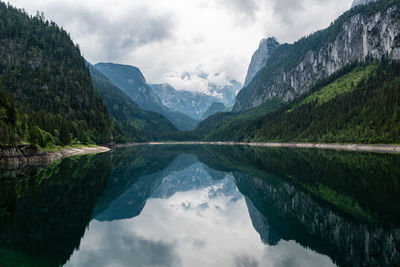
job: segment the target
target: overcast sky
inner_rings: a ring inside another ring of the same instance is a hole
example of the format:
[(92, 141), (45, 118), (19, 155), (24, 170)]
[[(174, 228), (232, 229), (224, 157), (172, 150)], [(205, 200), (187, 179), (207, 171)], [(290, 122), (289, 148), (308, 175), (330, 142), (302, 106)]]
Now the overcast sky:
[[(257, 48), (262, 38), (273, 36), (281, 43), (293, 41), (312, 32), (326, 27), (351, 6), (352, 0), (111, 0), (8, 0), (11, 4), (24, 9), (32, 15), (38, 11), (44, 12), (46, 18), (54, 21), (68, 31), (75, 42), (79, 44), (83, 54), (91, 63), (110, 62), (133, 65), (140, 68), (150, 83), (162, 83), (167, 82), (179, 89), (201, 90), (205, 78), (222, 84), (234, 78), (243, 83), (252, 54)], [(192, 75), (183, 75), (188, 72)]]

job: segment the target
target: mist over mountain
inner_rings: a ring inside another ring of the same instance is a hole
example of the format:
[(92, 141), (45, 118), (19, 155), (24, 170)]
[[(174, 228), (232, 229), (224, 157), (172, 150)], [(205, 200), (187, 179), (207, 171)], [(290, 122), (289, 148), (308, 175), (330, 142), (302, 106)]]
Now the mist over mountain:
[(168, 84), (153, 84), (150, 85), (152, 89), (160, 98), (163, 104), (171, 110), (177, 112), (181, 112), (197, 120), (201, 120), (205, 111), (209, 108), (212, 103), (219, 100), (217, 97), (208, 95), (204, 93), (181, 90), (177, 90)]
[(209, 110), (214, 103), (220, 103), (224, 108), (217, 111), (222, 111), (226, 109), (224, 103), (232, 105), (238, 86), (235, 88), (232, 86), (227, 86), (220, 89), (215, 85), (211, 85), (210, 88), (209, 94), (201, 92), (181, 90), (177, 90), (168, 84), (153, 84), (150, 85), (152, 89), (160, 98), (164, 106), (175, 112), (181, 112), (197, 120), (200, 120), (215, 113), (210, 114)]

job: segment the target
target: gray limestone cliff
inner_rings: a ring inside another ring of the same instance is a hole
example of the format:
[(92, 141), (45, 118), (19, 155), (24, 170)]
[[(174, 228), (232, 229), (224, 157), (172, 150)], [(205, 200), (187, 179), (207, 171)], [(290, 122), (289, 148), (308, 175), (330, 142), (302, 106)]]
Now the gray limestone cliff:
[[(317, 81), (328, 77), (348, 64), (363, 61), (367, 58), (380, 59), (387, 54), (389, 59), (400, 60), (400, 1), (385, 5), (380, 1), (370, 6), (363, 8), (352, 9), (343, 15), (328, 28), (300, 40), (293, 45), (285, 44), (278, 47), (265, 66), (251, 83), (239, 92), (233, 111), (238, 112), (256, 107), (274, 98), (278, 98), (288, 101), (307, 92)], [(376, 12), (370, 11), (375, 8)]]
[(271, 38), (264, 39), (260, 41), (259, 47), (253, 55), (249, 66), (244, 86), (247, 86), (251, 81), (257, 73), (259, 71), (265, 66), (268, 60), (268, 59), (275, 50), (280, 45), (275, 38), (271, 37)]

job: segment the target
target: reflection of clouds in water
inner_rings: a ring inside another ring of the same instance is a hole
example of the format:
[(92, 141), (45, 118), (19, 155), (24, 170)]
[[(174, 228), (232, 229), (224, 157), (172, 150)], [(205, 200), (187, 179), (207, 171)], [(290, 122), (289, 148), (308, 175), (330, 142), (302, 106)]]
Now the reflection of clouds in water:
[(254, 259), (248, 256), (244, 255), (240, 256), (237, 256), (235, 259), (235, 266), (238, 267), (255, 267), (259, 266), (258, 262)]
[(81, 243), (79, 251), (75, 252), (66, 266), (83, 266), (87, 267), (116, 266), (149, 266), (179, 266), (181, 265), (174, 249), (174, 244), (170, 242), (143, 239), (132, 232), (127, 228), (120, 224), (106, 223), (101, 223), (96, 221), (90, 224), (90, 230), (88, 230), (82, 243)]
[(275, 246), (270, 246), (263, 244), (258, 233), (253, 227), (245, 199), (236, 189), (232, 190), (230, 184), (234, 184), (234, 178), (228, 175), (224, 180), (216, 182), (207, 187), (184, 192), (177, 192), (167, 199), (157, 198), (151, 198), (147, 200), (146, 205), (139, 216), (128, 220), (122, 220), (106, 223), (92, 222), (81, 244), (80, 250), (76, 252), (71, 259), (70, 266), (195, 266), (319, 266), (334, 266), (327, 256), (322, 256), (304, 248), (294, 242), (281, 241)]
[(293, 241), (285, 241), (281, 240), (276, 246), (265, 247), (264, 253), (260, 262), (260, 266), (288, 267), (297, 267), (301, 266), (310, 267), (322, 267), (335, 266), (330, 258), (324, 255), (321, 255), (309, 249), (303, 247), (297, 243)]

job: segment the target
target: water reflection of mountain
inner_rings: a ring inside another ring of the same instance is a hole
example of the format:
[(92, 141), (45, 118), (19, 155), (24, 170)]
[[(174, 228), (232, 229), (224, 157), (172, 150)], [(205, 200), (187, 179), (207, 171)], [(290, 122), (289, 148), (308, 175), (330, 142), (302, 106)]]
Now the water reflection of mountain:
[(400, 206), (400, 161), (399, 156), (311, 150), (267, 149), (240, 147), (204, 147), (140, 147), (117, 150), (108, 154), (64, 160), (38, 172), (25, 170), (9, 173), (2, 172), (0, 196), (0, 261), (20, 264), (35, 261), (41, 266), (62, 265), (79, 245), (90, 219), (106, 221), (130, 218), (139, 215), (149, 198), (168, 198), (179, 192), (207, 189), (211, 198), (218, 194), (231, 195), (234, 202), (239, 190), (244, 195), (252, 223), (264, 243), (275, 245), (281, 240), (293, 240), (320, 253), (328, 255), (339, 265), (364, 266), (400, 266)]
[[(103, 213), (96, 217), (99, 220), (112, 220), (133, 217), (139, 215), (148, 197), (169, 198), (176, 192), (200, 189), (211, 185), (214, 181), (232, 173), (239, 189), (245, 196), (251, 219), (263, 242), (274, 245), (281, 240), (294, 240), (321, 253), (328, 255), (341, 265), (390, 265), (399, 261), (399, 247), (400, 233), (397, 227), (399, 215), (397, 204), (398, 197), (396, 185), (400, 176), (397, 166), (399, 160), (398, 156), (333, 152), (321, 152), (313, 150), (257, 149), (226, 147), (201, 147), (190, 151), (207, 165), (200, 164), (195, 156), (186, 154), (179, 156), (163, 170), (151, 175), (143, 176), (109, 206)], [(188, 151), (180, 152), (178, 148), (175, 154), (188, 153)], [(387, 226), (378, 226), (384, 221)]]
[[(256, 207), (267, 219), (270, 228), (274, 229), (281, 239), (288, 240), (293, 240), (320, 253), (328, 255), (341, 266), (396, 266), (400, 263), (399, 259), (400, 228), (387, 229), (378, 226), (362, 224), (332, 211), (332, 207), (322, 204), (311, 195), (287, 183), (277, 186), (248, 175), (240, 173), (234, 173), (240, 191), (247, 196)], [(268, 244), (272, 244), (268, 235), (263, 238), (263, 233), (270, 233), (266, 231), (259, 230), (267, 228), (263, 225), (259, 226), (253, 221), (263, 240), (268, 240)], [(253, 208), (248, 208), (251, 213)]]
[[(231, 149), (211, 149), (212, 157), (203, 158), (209, 165), (227, 171), (233, 171), (238, 188), (246, 197), (249, 210), (255, 229), (260, 233), (261, 239), (269, 244), (274, 245), (279, 239), (294, 240), (302, 245), (329, 256), (340, 265), (351, 266), (400, 266), (400, 229), (398, 225), (399, 214), (398, 209), (398, 184), (400, 177), (398, 156), (333, 152), (321, 152), (313, 150), (294, 151), (282, 149), (263, 150), (243, 148)], [(352, 184), (352, 188), (343, 187), (342, 181)], [(349, 206), (357, 210), (348, 213)], [(314, 190), (316, 186), (325, 190), (318, 191)], [(213, 162), (209, 159), (219, 159)], [(375, 222), (385, 222), (384, 225)], [(329, 197), (323, 194), (330, 193)]]
[[(223, 183), (219, 183), (218, 181), (225, 178), (226, 174), (211, 169), (199, 162), (196, 156), (192, 155), (183, 154), (178, 156), (163, 170), (149, 175), (142, 176), (123, 193), (118, 197), (108, 204), (107, 208), (94, 217), (100, 221), (111, 221), (132, 218), (138, 216), (144, 207), (146, 202), (149, 197), (166, 199), (171, 197), (177, 192), (185, 192), (193, 190), (199, 190), (208, 187), (216, 186), (217, 184), (223, 186), (210, 191), (210, 194), (216, 194), (221, 191), (226, 195), (231, 195), (237, 191), (235, 184)], [(106, 189), (106, 192), (111, 191)]]

